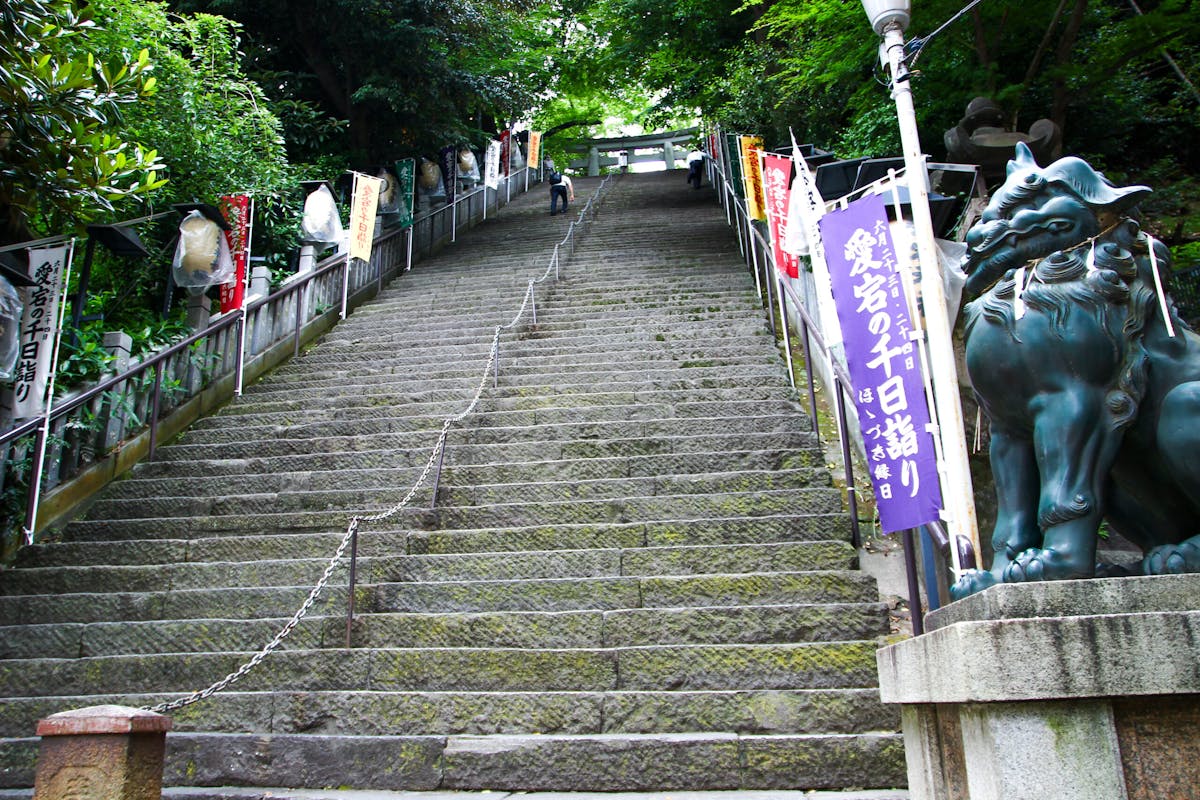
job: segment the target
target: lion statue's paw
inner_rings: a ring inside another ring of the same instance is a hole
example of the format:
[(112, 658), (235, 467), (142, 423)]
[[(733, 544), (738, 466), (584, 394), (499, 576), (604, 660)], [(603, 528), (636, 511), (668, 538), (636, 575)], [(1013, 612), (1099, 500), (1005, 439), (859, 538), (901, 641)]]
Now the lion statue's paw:
[(1092, 573), (1076, 567), (1060, 553), (1049, 549), (1032, 548), (1021, 553), (1003, 569), (1002, 580), (1006, 583), (1015, 583), (1092, 577)]
[(981, 591), (997, 583), (996, 577), (990, 571), (974, 569), (963, 571), (958, 579), (950, 589), (952, 599), (959, 600)]
[(1151, 575), (1179, 574), (1200, 572), (1200, 537), (1194, 537), (1178, 544), (1158, 546), (1150, 550), (1142, 562), (1144, 574)]

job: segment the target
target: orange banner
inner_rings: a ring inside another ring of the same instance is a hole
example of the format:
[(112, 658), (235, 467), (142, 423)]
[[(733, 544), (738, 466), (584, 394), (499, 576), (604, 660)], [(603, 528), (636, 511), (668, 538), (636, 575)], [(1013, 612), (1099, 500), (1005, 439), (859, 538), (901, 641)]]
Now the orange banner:
[(763, 139), (759, 136), (740, 136), (739, 139), (748, 212), (751, 218), (757, 220), (766, 220), (762, 175), (759, 154), (763, 148)]

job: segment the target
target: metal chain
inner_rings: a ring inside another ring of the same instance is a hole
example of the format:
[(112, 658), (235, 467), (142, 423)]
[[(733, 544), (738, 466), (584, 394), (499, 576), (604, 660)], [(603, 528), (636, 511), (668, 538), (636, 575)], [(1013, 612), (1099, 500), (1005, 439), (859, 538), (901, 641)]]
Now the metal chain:
[[(237, 669), (206, 688), (169, 702), (142, 708), (157, 713), (167, 713), (211, 697), (241, 679), (276, 649), (306, 615), (324, 589), (362, 523), (386, 520), (398, 513), (409, 504), (426, 481), (444, 449), (450, 428), (473, 413), (483, 395), (488, 378), (498, 357), (501, 332), (516, 326), (522, 317), (531, 299), (535, 284), (544, 282), (556, 265), (558, 244), (548, 269), (541, 278), (530, 282), (517, 315), (508, 325), (498, 325), (495, 330), (489, 355), (474, 395), (467, 407), (460, 413), (445, 419), (436, 443), (419, 477), (403, 499), (385, 511), (370, 515), (355, 515), (350, 521), (343, 537), (320, 578), (301, 606), (270, 642)], [(581, 221), (591, 208), (594, 201), (606, 188), (609, 180), (606, 176), (579, 216)], [(575, 223), (573, 222), (565, 239), (563, 245), (574, 236)]]

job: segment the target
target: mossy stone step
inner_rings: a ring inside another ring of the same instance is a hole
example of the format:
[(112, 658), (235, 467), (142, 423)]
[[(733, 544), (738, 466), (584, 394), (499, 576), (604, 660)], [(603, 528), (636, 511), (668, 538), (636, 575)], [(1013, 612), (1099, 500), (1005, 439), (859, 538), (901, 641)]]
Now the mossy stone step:
[[(608, 439), (659, 436), (703, 435), (717, 433), (795, 431), (810, 431), (809, 421), (802, 416), (758, 413), (727, 417), (652, 417), (635, 411), (631, 417), (623, 419), (569, 420), (506, 425), (496, 420), (486, 419), (488, 424), (469, 427), (457, 437), (471, 443), (496, 443), (535, 439)], [(441, 430), (442, 420), (427, 418), (392, 417), (385, 412), (370, 418), (311, 422), (297, 421), (291, 424), (262, 427), (228, 426), (224, 429), (189, 431), (177, 441), (181, 445), (199, 444), (208, 446), (251, 440), (293, 439), (302, 438), (322, 439), (347, 436), (366, 437), (399, 434), (417, 434), (416, 438), (427, 440)]]
[[(887, 634), (887, 619), (879, 603), (812, 603), (787, 605), (686, 607), (653, 609), (423, 613), (376, 613), (356, 615), (351, 636), (352, 647), (423, 647), (586, 648), (640, 646), (659, 644), (786, 643), (867, 639)], [(0, 627), (0, 659), (73, 658), (94, 656), (254, 650), (272, 639), (288, 620), (285, 618), (247, 620), (210, 619), (41, 624)], [(305, 617), (282, 643), (282, 649), (338, 648), (345, 645), (345, 615)]]
[[(496, 503), (486, 506), (402, 507), (391, 517), (395, 524), (424, 529), (498, 528), (546, 524), (683, 520), (738, 516), (757, 517), (790, 513), (827, 514), (841, 510), (841, 491), (831, 488), (802, 488), (764, 491), (730, 492), (718, 495), (663, 495), (640, 497)], [(342, 493), (309, 493), (235, 496), (218, 499), (180, 499), (171, 516), (141, 517), (133, 515), (160, 511), (142, 507), (139, 501), (101, 501), (102, 507), (125, 515), (76, 521), (66, 526), (64, 538), (78, 540), (153, 538), (163, 535), (176, 539), (206, 533), (248, 533), (345, 529), (354, 514), (382, 513), (403, 497), (403, 492), (366, 494), (349, 491)], [(258, 510), (267, 505), (284, 511)]]
[[(890, 733), (741, 736), (733, 733), (482, 736), (344, 736), (313, 734), (180, 733), (168, 737), (164, 786), (276, 786), (283, 783), (297, 789), (345, 786), (388, 791), (480, 790), (547, 791), (666, 791), (888, 788), (905, 784), (902, 736)], [(38, 743), (36, 738), (0, 740), (0, 781), (7, 786), (32, 786)]]
[[(873, 640), (792, 644), (671, 645), (604, 649), (548, 649), (456, 648), (316, 650), (278, 650), (237, 684), (242, 691), (342, 690), (347, 691), (562, 691), (847, 688), (872, 688), (876, 680)], [(127, 693), (190, 693), (236, 670), (251, 653), (209, 653), (151, 654), (70, 659), (31, 659), (0, 661), (0, 681), (9, 697)]]
[[(570, 578), (499, 581), (446, 581), (433, 584), (359, 583), (356, 590), (356, 605), (362, 614), (400, 612), (421, 613), (519, 611), (614, 610), (635, 608), (762, 604), (773, 605), (821, 602), (868, 603), (877, 600), (872, 581), (856, 571), (829, 570), (787, 573), (646, 577)], [(13, 625), (73, 622), (86, 623), (114, 620), (259, 619), (291, 616), (309, 594), (312, 585), (288, 587), (230, 587), (149, 591), (0, 596), (0, 618)], [(337, 616), (346, 614), (346, 578), (339, 576), (340, 583), (332, 583), (314, 604), (313, 615)]]
[[(521, 466), (511, 465), (506, 471), (507, 483), (479, 483), (486, 471), (455, 466), (443, 471), (438, 497), (439, 506), (485, 505), (518, 498), (527, 502), (662, 495), (709, 494), (763, 490), (818, 488), (830, 482), (823, 466), (720, 473), (698, 473), (661, 477), (642, 475), (606, 477), (582, 477), (558, 481), (565, 474), (586, 472), (562, 468), (565, 462), (529, 462)], [(248, 476), (238, 484), (239, 495), (230, 495), (228, 481), (222, 478), (188, 478), (175, 482), (153, 479), (126, 480), (111, 488), (89, 517), (122, 516), (126, 506), (148, 516), (179, 509), (184, 502), (212, 503), (215, 498), (228, 498), (236, 504), (238, 496), (280, 495), (275, 511), (295, 506), (288, 498), (294, 495), (309, 495), (303, 506), (323, 507), (332, 502), (358, 507), (382, 497), (389, 498), (413, 476), (411, 470), (352, 470)], [(629, 464), (608, 464), (614, 471)], [(587, 472), (600, 473), (599, 467)]]
[[(792, 543), (632, 549), (561, 550), (471, 554), (363, 556), (357, 560), (358, 579), (364, 583), (511, 580), (575, 577), (604, 577), (849, 569), (857, 563), (853, 549), (843, 542)], [(186, 590), (220, 586), (294, 586), (316, 581), (327, 563), (327, 558), (198, 563), (194, 562), (128, 566), (101, 564), (21, 569), (0, 577), (0, 595), (123, 591), (130, 592)]]
[[(563, 734), (729, 732), (744, 734), (845, 734), (898, 727), (898, 710), (883, 707), (875, 689), (781, 689), (773, 690), (630, 691), (488, 692), (287, 691), (271, 692), (224, 691), (203, 702), (172, 713), (172, 736), (182, 732), (290, 734), (407, 735)], [(112, 704), (136, 707), (154, 706), (171, 698), (160, 694), (12, 698), (0, 711), (0, 737), (20, 737), (34, 730), (38, 720), (57, 712), (94, 704)]]
[[(775, 515), (758, 518), (735, 518), (647, 523), (574, 524), (437, 532), (369, 528), (359, 532), (359, 555), (389, 556), (406, 553), (510, 552), (516, 550), (624, 548), (686, 544), (710, 545), (765, 543), (791, 541), (849, 541), (848, 520), (844, 514), (821, 515)], [(80, 541), (45, 541), (19, 551), (20, 564), (29, 567), (69, 566), (76, 564), (142, 564), (293, 559), (318, 559), (331, 556), (345, 533), (331, 532), (178, 538)]]

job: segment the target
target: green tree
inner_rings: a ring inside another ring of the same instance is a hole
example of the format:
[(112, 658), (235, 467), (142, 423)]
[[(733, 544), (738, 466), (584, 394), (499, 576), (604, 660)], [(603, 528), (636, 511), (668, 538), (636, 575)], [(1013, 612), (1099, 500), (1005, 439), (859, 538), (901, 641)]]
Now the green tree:
[(525, 50), (513, 33), (521, 29), (520, 14), (528, 5), (518, 0), (398, 0), (179, 0), (179, 9), (217, 12), (241, 22), (251, 40), (255, 75), (271, 82), (272, 95), (291, 104), (293, 120), (325, 133), (330, 146), (339, 120), (347, 124), (342, 146), (347, 159), (356, 163), (388, 162), (401, 153), (433, 150), (445, 143), (480, 138), (479, 130), (494, 130), (496, 121), (522, 114), (533, 102), (525, 70), (513, 71), (511, 58)]
[(123, 53), (107, 62), (85, 52), (80, 41), (84, 34), (96, 30), (94, 23), (69, 0), (10, 0), (0, 8), (0, 239), (4, 244), (28, 240), (38, 233), (56, 232), (59, 226), (85, 221), (113, 208), (119, 200), (144, 194), (164, 184), (155, 171), (161, 167), (157, 153), (119, 135), (120, 108), (152, 95), (155, 82), (148, 53)]

